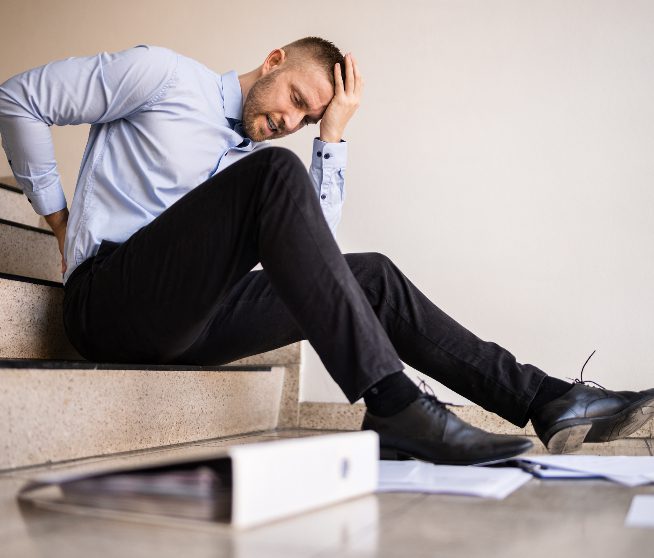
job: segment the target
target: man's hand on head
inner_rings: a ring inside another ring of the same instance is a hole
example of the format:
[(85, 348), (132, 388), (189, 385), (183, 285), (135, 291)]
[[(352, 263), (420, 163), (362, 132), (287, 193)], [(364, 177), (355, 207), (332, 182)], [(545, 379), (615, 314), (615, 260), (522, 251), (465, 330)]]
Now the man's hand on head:
[(334, 70), (335, 88), (334, 96), (325, 111), (320, 123), (320, 140), (330, 143), (338, 143), (342, 139), (346, 125), (359, 107), (364, 84), (363, 79), (359, 73), (356, 61), (352, 54), (348, 52), (345, 56), (345, 85), (342, 79), (340, 64), (335, 64)]

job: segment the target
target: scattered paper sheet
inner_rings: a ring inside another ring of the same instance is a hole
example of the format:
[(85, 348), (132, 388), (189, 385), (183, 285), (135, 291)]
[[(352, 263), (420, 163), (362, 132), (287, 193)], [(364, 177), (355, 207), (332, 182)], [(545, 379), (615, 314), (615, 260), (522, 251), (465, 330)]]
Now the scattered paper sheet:
[(625, 520), (625, 526), (630, 527), (647, 527), (654, 528), (654, 495), (636, 495), (633, 499), (628, 513)]
[(492, 468), (460, 466), (436, 465), (418, 460), (400, 461), (391, 461), (381, 460), (379, 464), (379, 479), (378, 492), (408, 492), (441, 493), (476, 496), (487, 498), (503, 499), (531, 479), (531, 475), (518, 468)]
[(510, 465), (515, 464), (527, 472), (538, 478), (549, 479), (588, 479), (603, 478), (596, 475), (583, 472), (564, 469), (529, 462), (518, 459), (516, 460), (511, 460), (507, 463)]
[(556, 469), (576, 472), (585, 474), (586, 478), (601, 477), (628, 486), (640, 486), (654, 482), (654, 457), (646, 456), (604, 456), (582, 455), (553, 455), (549, 456), (536, 456), (520, 457), (518, 461), (546, 466), (550, 469), (550, 476), (554, 476)]

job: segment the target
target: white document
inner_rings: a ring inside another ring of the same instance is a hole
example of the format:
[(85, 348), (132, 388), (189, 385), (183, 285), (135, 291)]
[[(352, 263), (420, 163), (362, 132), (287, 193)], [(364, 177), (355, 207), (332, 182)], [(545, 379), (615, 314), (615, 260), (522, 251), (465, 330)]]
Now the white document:
[(654, 482), (654, 457), (646, 456), (604, 456), (582, 455), (552, 455), (548, 456), (531, 456), (518, 458), (521, 462), (533, 463), (550, 468), (549, 474), (554, 477), (556, 469), (571, 471), (587, 475), (587, 478), (600, 477), (628, 486), (640, 486)]
[(654, 495), (636, 495), (633, 499), (628, 513), (625, 520), (625, 526), (630, 527), (647, 527), (654, 528)]
[(407, 492), (440, 493), (466, 495), (500, 499), (504, 498), (530, 480), (532, 476), (518, 468), (492, 468), (465, 466), (436, 465), (422, 461), (411, 460), (407, 461), (379, 461), (379, 479), (378, 492)]

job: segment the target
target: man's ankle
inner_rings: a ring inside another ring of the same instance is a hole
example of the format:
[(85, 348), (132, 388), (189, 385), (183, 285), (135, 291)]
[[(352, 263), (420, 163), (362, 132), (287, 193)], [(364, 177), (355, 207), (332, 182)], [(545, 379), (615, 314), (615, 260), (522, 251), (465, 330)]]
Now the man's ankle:
[(528, 410), (528, 417), (530, 418), (541, 408), (545, 405), (567, 393), (572, 388), (574, 384), (569, 383), (554, 377), (546, 376), (540, 386), (539, 389), (531, 403)]
[(393, 415), (403, 410), (416, 400), (421, 391), (409, 377), (402, 371), (387, 376), (375, 384), (364, 393), (363, 397), (368, 411), (375, 416), (386, 417)]

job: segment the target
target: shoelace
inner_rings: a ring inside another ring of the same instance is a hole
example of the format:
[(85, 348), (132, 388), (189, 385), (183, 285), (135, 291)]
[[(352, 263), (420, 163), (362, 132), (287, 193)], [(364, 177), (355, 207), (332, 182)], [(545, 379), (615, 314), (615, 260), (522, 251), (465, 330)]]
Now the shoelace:
[(572, 380), (576, 384), (582, 384), (586, 385), (588, 384), (592, 384), (606, 392), (607, 391), (605, 387), (594, 381), (590, 380), (583, 380), (583, 372), (586, 365), (592, 356), (595, 354), (596, 350), (594, 350), (586, 360), (581, 370), (579, 379), (575, 378), (575, 379), (569, 377), (566, 379)]
[(440, 401), (436, 396), (432, 388), (422, 379), (420, 379), (418, 386), (421, 391), (427, 396), (427, 400), (435, 404), (440, 407), (450, 406), (455, 407), (463, 407), (463, 405)]

